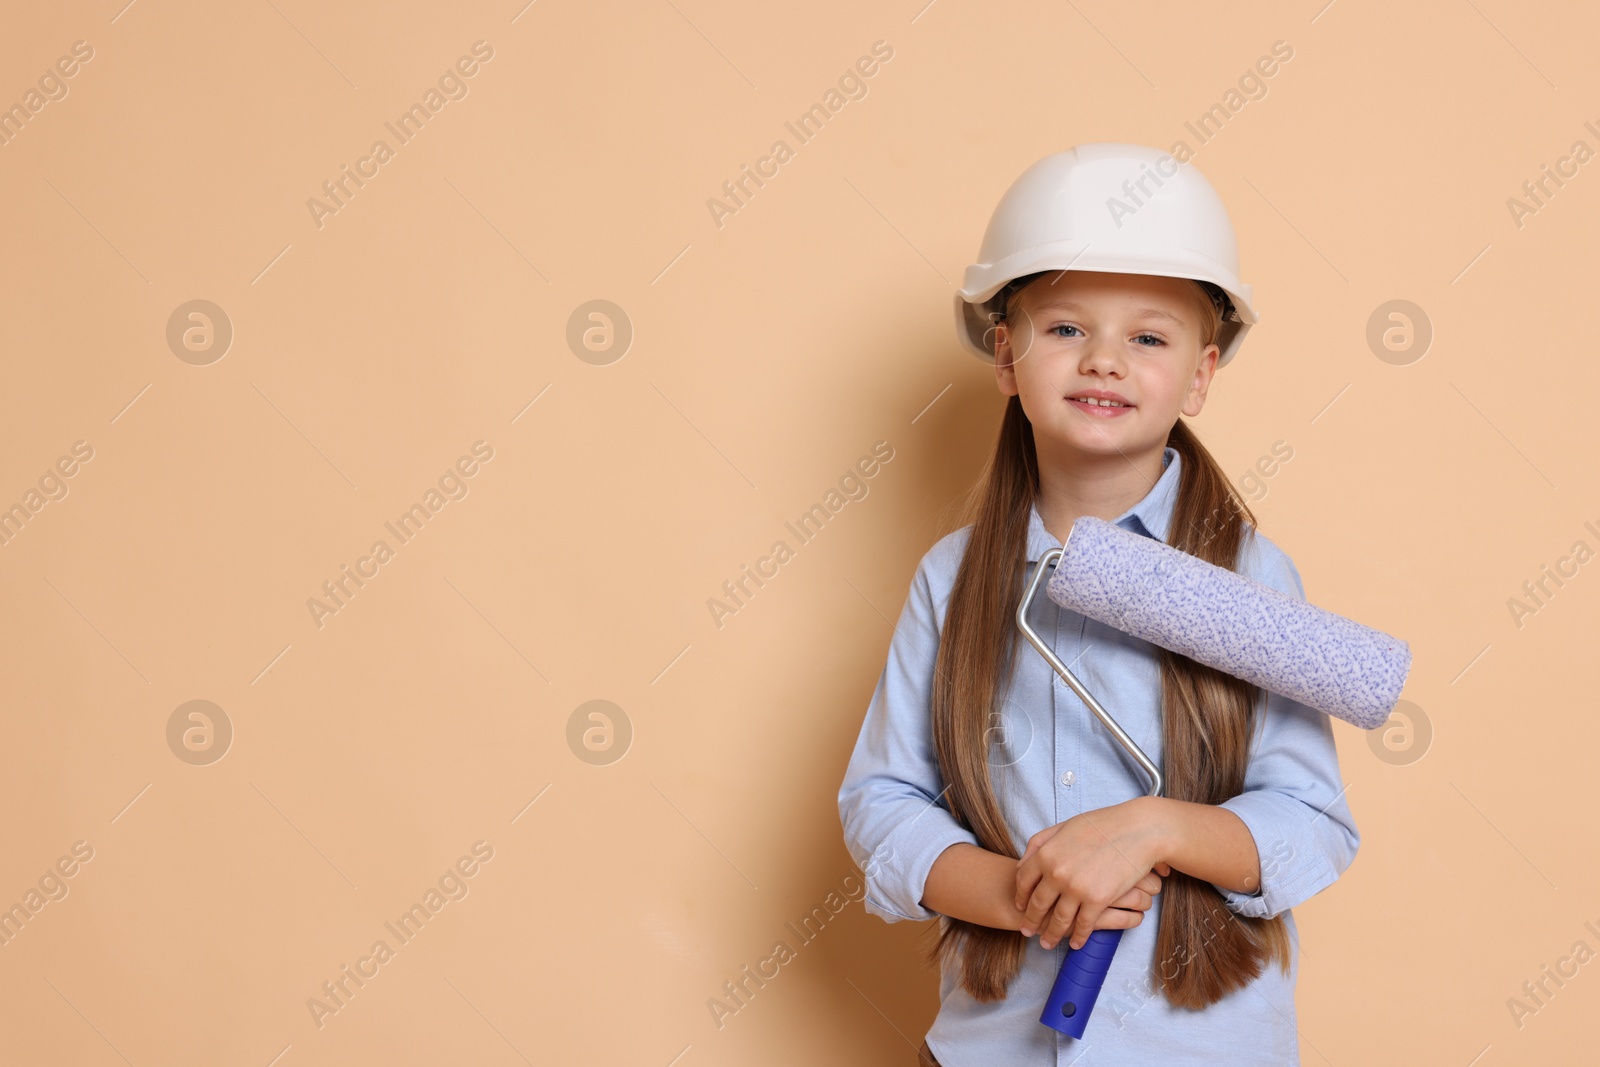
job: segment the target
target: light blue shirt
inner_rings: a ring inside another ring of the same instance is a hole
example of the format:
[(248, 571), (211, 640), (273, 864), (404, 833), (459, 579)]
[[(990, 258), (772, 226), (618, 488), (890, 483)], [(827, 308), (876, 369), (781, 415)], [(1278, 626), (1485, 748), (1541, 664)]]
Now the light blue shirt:
[[(1329, 716), (1271, 692), (1257, 722), (1243, 793), (1222, 803), (1245, 822), (1258, 848), (1262, 878), (1258, 893), (1220, 890), (1227, 907), (1242, 916), (1284, 916), (1295, 948), (1289, 975), (1270, 962), (1261, 977), (1200, 1012), (1175, 1008), (1152, 986), (1161, 895), (1138, 927), (1125, 932), (1083, 1040), (1072, 1039), (1038, 1021), (1067, 951), (1065, 942), (1045, 951), (1036, 936), (1027, 939), (1023, 968), (1003, 1000), (979, 1004), (962, 989), (953, 966), (941, 973), (939, 1013), (925, 1040), (943, 1067), (1087, 1067), (1212, 1065), (1282, 1067), (1299, 1063), (1294, 995), (1299, 944), (1291, 909), (1334, 882), (1353, 860), (1360, 838), (1346, 803)], [(955, 842), (978, 843), (948, 810), (929, 725), (932, 675), (948, 601), (971, 526), (940, 539), (919, 563), (837, 798), (846, 845), (866, 878), (865, 909), (889, 922), (938, 918), (920, 901), (935, 858)], [(1147, 794), (1148, 781), (1105, 728), (1019, 633), (1014, 680), (989, 754), (997, 797), (1019, 851), (1033, 834), (1079, 814)], [(1030, 608), (1030, 623), (1152, 760), (1163, 764), (1157, 647), (1056, 605), (1040, 589)], [(1179, 485), (1181, 458), (1168, 446), (1163, 473), (1149, 494), (1115, 521), (1127, 530), (1165, 541)], [(1306, 599), (1298, 570), (1284, 552), (1258, 532), (1244, 539), (1238, 571), (1289, 595)], [(1058, 542), (1033, 509), (1028, 530), (1028, 570)]]

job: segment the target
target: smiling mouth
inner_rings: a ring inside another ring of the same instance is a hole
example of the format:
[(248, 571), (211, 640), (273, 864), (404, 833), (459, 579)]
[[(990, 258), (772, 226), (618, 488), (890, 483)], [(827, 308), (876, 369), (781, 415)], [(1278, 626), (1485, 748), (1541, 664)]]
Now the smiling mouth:
[(1127, 405), (1114, 402), (1072, 399), (1067, 401), (1091, 417), (1106, 418), (1114, 418), (1125, 414), (1134, 409), (1132, 405)]

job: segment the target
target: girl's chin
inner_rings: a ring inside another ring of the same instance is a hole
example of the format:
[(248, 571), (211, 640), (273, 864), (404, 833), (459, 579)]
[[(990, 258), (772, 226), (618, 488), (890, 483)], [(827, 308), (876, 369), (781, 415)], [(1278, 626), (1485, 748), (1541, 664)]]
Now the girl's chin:
[(1068, 418), (1061, 420), (1058, 435), (1069, 441), (1089, 445), (1098, 442), (1123, 442), (1138, 433), (1137, 417), (1131, 413), (1115, 419), (1097, 420), (1093, 421), (1081, 416), (1074, 417), (1068, 412)]
[[(1068, 426), (1064, 427), (1046, 427), (1045, 430), (1055, 450), (1097, 456), (1127, 456), (1146, 449), (1137, 432), (1130, 432), (1134, 428), (1121, 425), (1127, 419), (1118, 419), (1115, 424), (1103, 427)], [(1156, 445), (1164, 445), (1166, 439), (1164, 435)]]

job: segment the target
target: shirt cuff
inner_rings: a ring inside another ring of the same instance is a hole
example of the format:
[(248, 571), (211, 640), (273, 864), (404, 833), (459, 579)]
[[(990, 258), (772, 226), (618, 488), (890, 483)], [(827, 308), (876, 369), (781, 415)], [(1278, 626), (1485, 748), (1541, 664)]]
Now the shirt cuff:
[(867, 888), (863, 903), (866, 911), (890, 922), (905, 920), (926, 921), (940, 914), (923, 906), (921, 900), (929, 872), (940, 854), (955, 843), (978, 844), (976, 836), (964, 827), (943, 807), (930, 803), (905, 826), (880, 845), (863, 869)]
[(1261, 878), (1256, 892), (1243, 893), (1210, 883), (1222, 894), (1225, 904), (1237, 914), (1268, 919), (1290, 909), (1335, 882), (1339, 873), (1317, 840), (1308, 810), (1300, 801), (1263, 790), (1249, 790), (1218, 805), (1233, 812), (1245, 823), (1257, 848)]

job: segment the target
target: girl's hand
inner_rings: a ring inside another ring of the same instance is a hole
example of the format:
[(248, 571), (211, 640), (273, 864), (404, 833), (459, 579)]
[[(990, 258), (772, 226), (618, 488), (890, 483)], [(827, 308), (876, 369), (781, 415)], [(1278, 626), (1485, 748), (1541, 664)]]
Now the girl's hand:
[[(1166, 865), (1158, 865), (1156, 869), (1146, 873), (1129, 891), (1102, 911), (1094, 923), (1094, 929), (1130, 929), (1139, 925), (1142, 921), (1144, 912), (1153, 907), (1154, 895), (1160, 892), (1164, 875), (1156, 873)], [(1050, 948), (1058, 942), (1041, 937), (1041, 947)]]
[[(1080, 948), (1094, 929), (1124, 929), (1138, 925), (1151, 903), (1144, 898), (1152, 895), (1149, 878), (1170, 875), (1170, 867), (1160, 859), (1161, 833), (1147, 798), (1141, 798), (1082, 814), (1034, 835), (1017, 867), (1015, 906), (1024, 913), (1020, 930), (1027, 937), (1039, 932), (1041, 947), (1050, 948), (1068, 937), (1071, 948)], [(1133, 913), (1130, 922), (1128, 914), (1106, 913), (1109, 908)], [(1153, 892), (1160, 892), (1158, 879)]]

